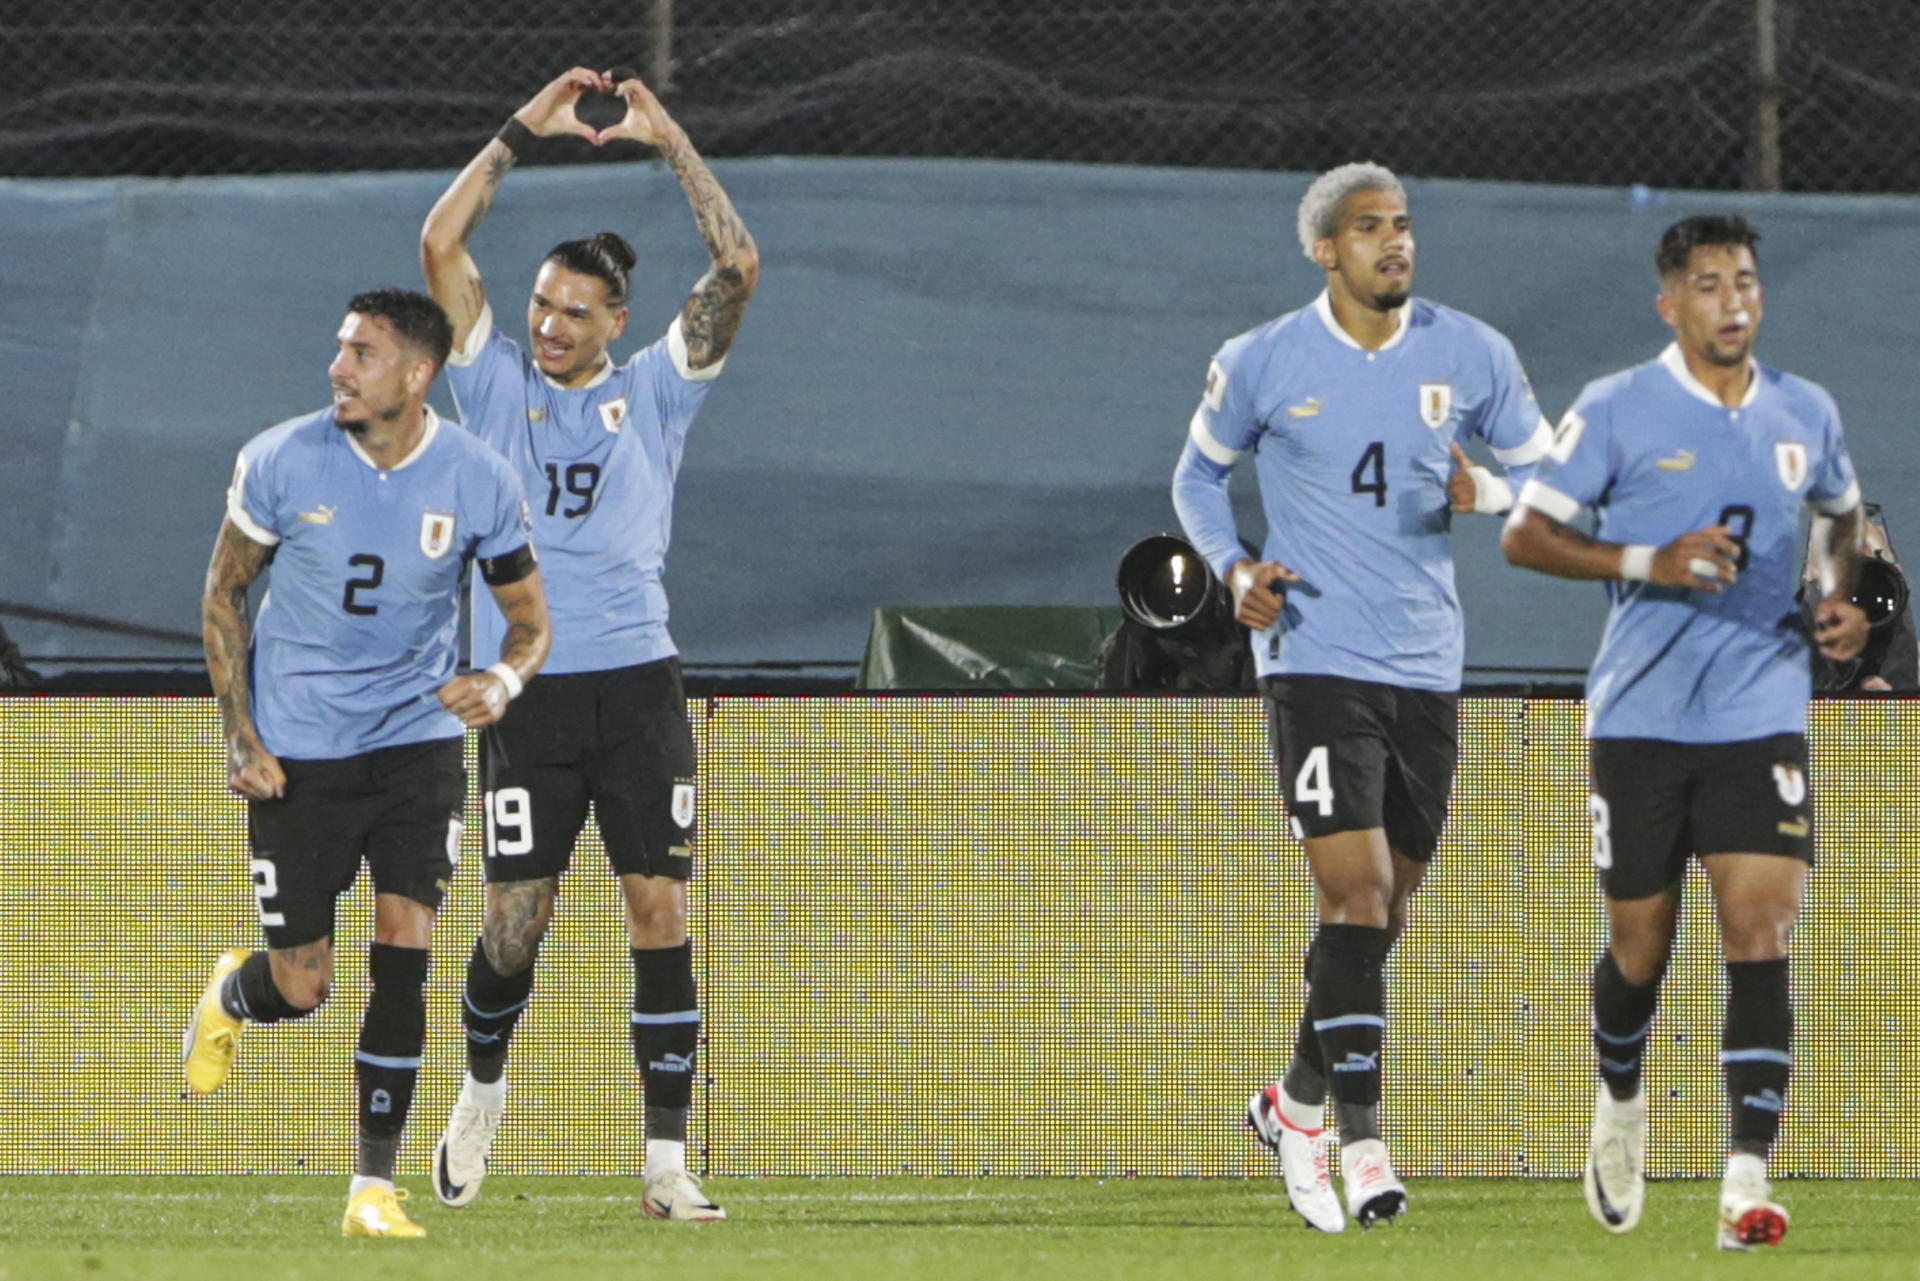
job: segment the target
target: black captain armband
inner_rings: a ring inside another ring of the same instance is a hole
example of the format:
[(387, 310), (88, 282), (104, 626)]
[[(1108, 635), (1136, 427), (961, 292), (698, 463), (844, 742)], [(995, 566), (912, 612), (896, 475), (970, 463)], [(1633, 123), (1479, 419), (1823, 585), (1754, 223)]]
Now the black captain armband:
[(490, 586), (499, 587), (519, 582), (532, 574), (537, 567), (537, 558), (531, 542), (498, 557), (480, 558), (479, 563), (484, 581)]

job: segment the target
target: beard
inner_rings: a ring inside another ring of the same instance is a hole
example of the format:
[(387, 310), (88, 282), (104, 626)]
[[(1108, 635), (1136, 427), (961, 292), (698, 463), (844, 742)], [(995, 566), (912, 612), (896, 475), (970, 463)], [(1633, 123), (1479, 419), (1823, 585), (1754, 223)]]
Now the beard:
[(1406, 304), (1411, 295), (1410, 286), (1396, 287), (1383, 292), (1375, 292), (1369, 300), (1370, 306), (1377, 311), (1386, 312), (1396, 309)]

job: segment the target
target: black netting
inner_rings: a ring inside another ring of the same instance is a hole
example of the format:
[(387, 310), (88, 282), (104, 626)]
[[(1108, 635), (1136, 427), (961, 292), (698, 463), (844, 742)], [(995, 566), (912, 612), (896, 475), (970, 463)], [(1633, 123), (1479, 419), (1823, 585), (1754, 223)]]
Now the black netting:
[[(546, 19), (519, 0), (394, 1), (366, 10), (299, 0), (16, 1), (0, 33), (0, 173), (49, 175), (229, 173), (459, 165), (539, 85), (574, 62), (670, 70), (666, 100), (706, 153), (998, 157), (1309, 170), (1368, 155), (1415, 175), (1581, 183), (1725, 187), (1849, 190), (1920, 190), (1920, 29), (1872, 0), (1125, 0), (1055, 3), (997, 0), (577, 0)], [(553, 146), (554, 159), (594, 159), (585, 142)]]

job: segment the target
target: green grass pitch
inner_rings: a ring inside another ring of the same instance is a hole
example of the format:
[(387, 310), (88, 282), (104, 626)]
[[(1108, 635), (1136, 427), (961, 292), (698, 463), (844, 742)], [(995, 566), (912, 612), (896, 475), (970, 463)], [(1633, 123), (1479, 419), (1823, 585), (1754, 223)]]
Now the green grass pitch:
[(1795, 1220), (1783, 1246), (1725, 1257), (1712, 1248), (1717, 1185), (1707, 1182), (1655, 1182), (1638, 1231), (1611, 1238), (1589, 1220), (1576, 1184), (1542, 1180), (1413, 1180), (1410, 1211), (1396, 1224), (1331, 1238), (1311, 1233), (1291, 1214), (1276, 1180), (918, 1179), (714, 1179), (708, 1188), (734, 1215), (727, 1224), (691, 1225), (652, 1223), (639, 1213), (637, 1180), (606, 1178), (495, 1178), (475, 1206), (456, 1212), (435, 1204), (423, 1179), (413, 1179), (410, 1207), (431, 1235), (419, 1241), (346, 1241), (337, 1234), (345, 1180), (312, 1176), (177, 1178), (11, 1176), (0, 1180), (0, 1281), (137, 1278), (141, 1281), (374, 1281), (571, 1281), (589, 1278), (832, 1278), (843, 1281), (937, 1278), (1259, 1278), (1363, 1276), (1472, 1281), (1792, 1276), (1797, 1281), (1920, 1278), (1913, 1224), (1920, 1220), (1920, 1183), (1794, 1180), (1780, 1187)]

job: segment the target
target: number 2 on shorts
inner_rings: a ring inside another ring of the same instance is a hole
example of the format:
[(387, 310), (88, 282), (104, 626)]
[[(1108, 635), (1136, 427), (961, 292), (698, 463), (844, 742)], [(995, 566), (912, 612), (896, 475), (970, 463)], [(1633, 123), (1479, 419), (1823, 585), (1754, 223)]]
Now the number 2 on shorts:
[(1331, 785), (1328, 748), (1324, 745), (1314, 747), (1309, 751), (1297, 776), (1294, 787), (1296, 804), (1303, 806), (1309, 803), (1317, 804), (1319, 816), (1326, 817), (1333, 813), (1333, 789)]

